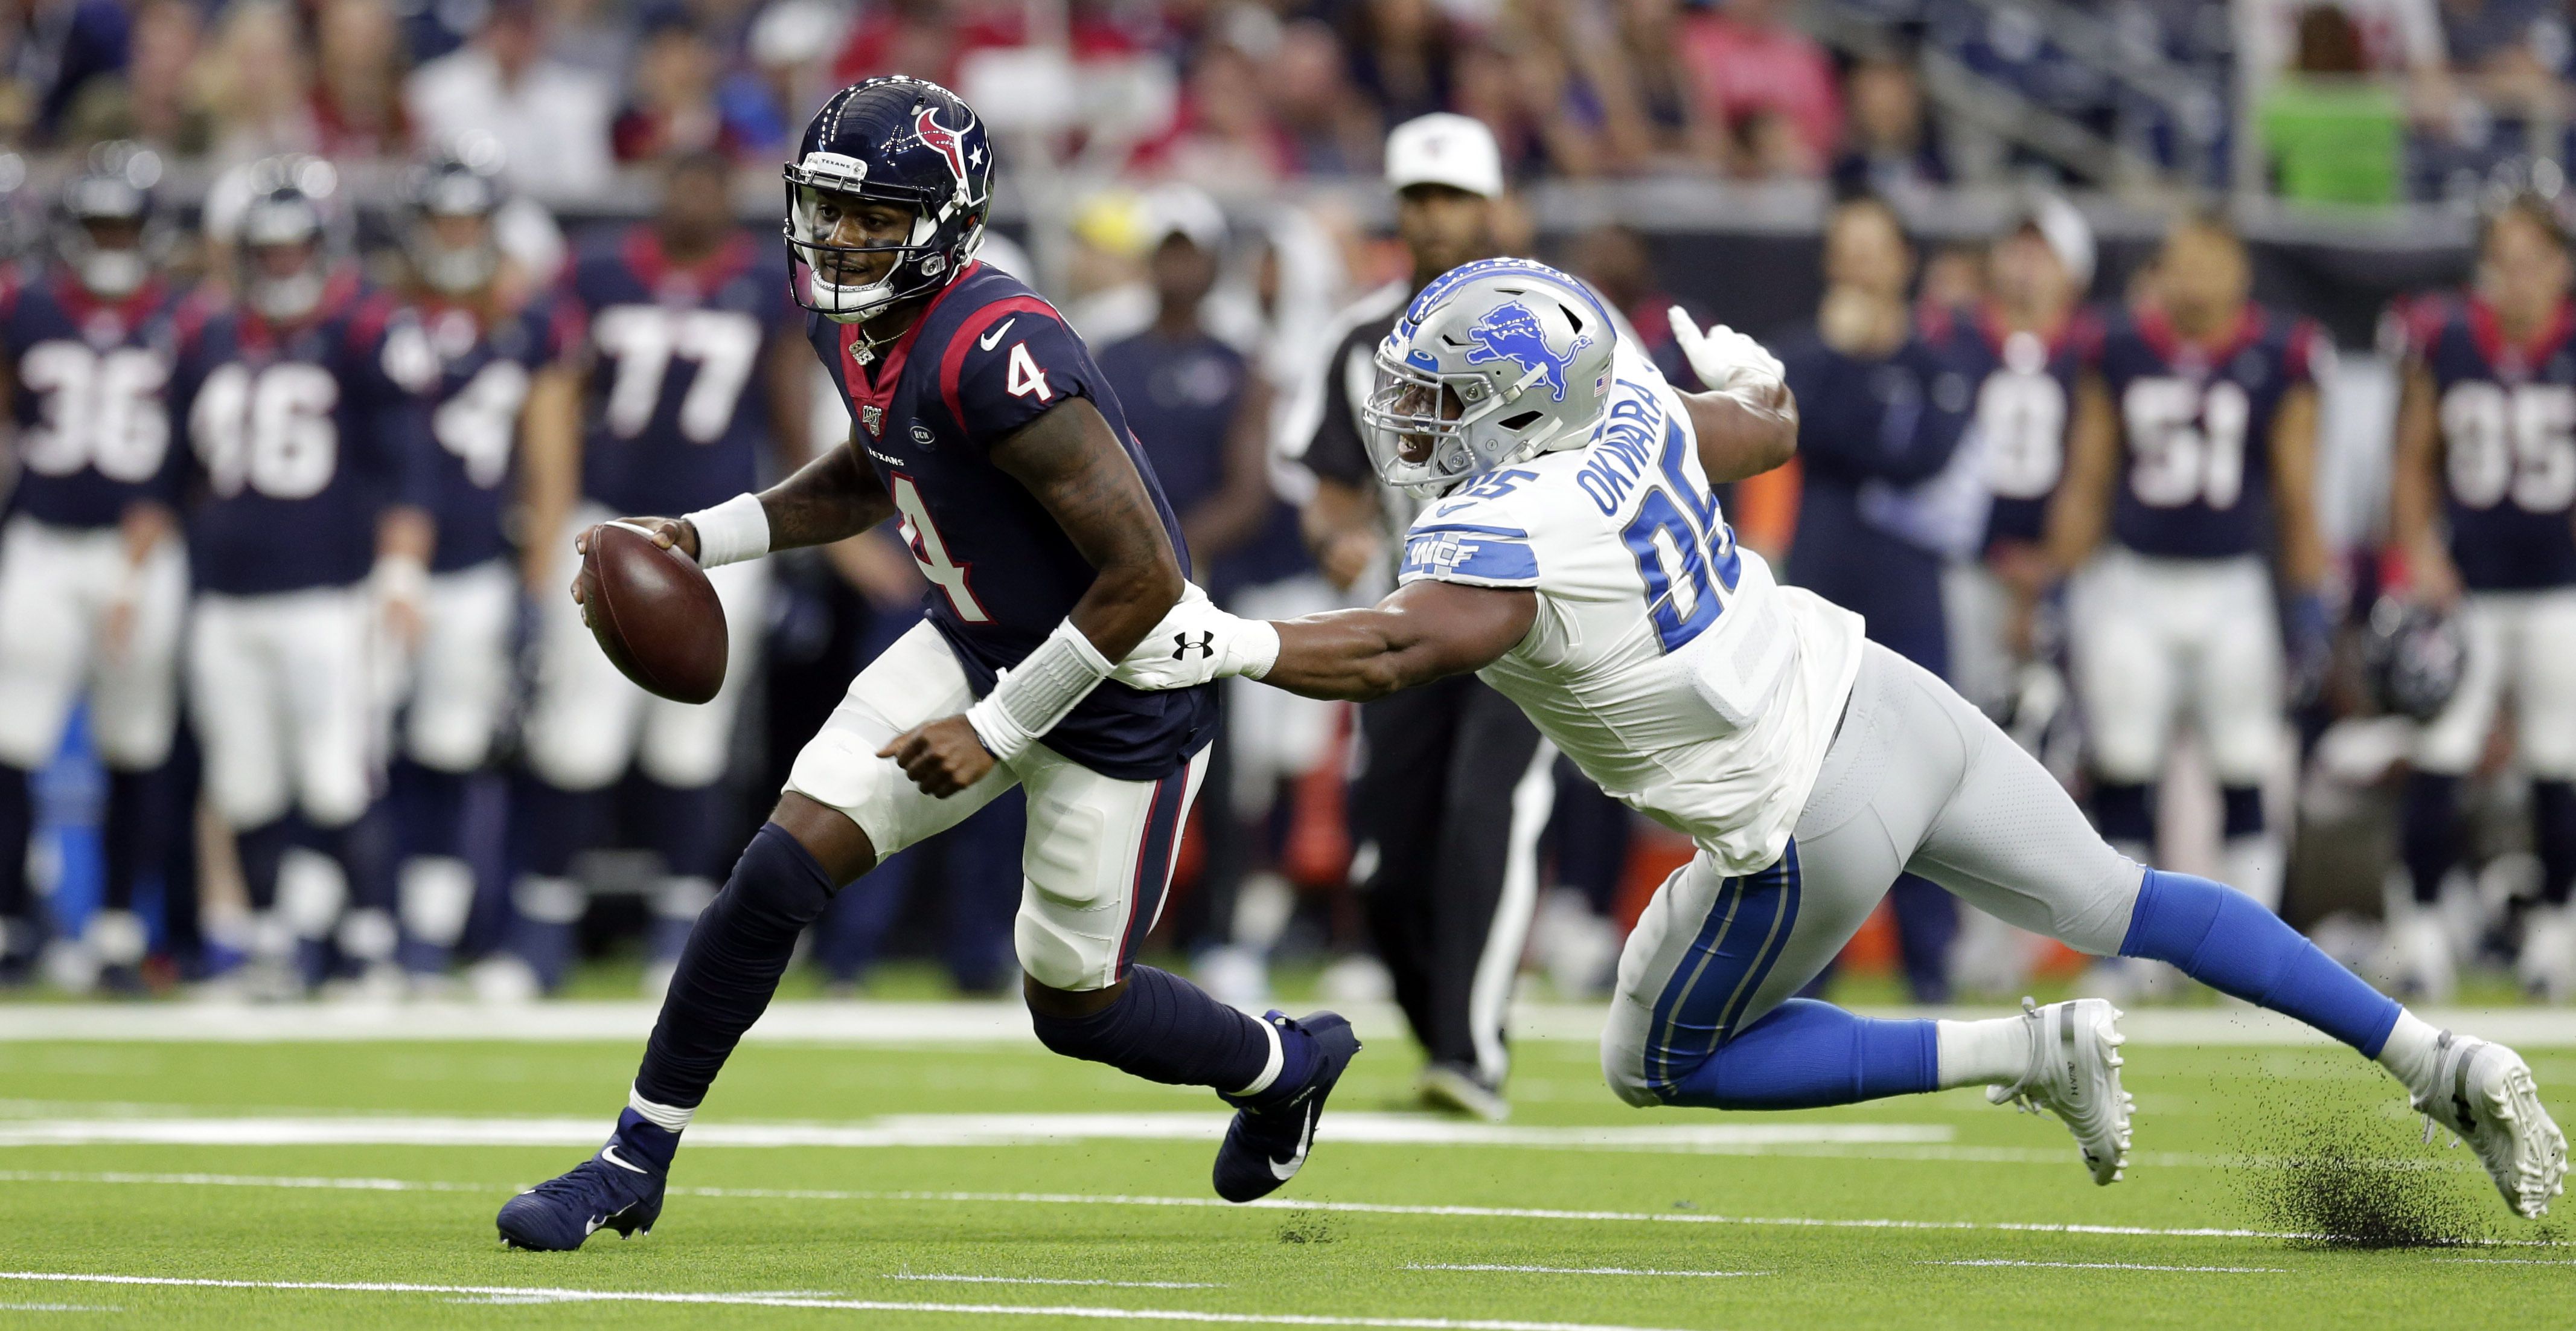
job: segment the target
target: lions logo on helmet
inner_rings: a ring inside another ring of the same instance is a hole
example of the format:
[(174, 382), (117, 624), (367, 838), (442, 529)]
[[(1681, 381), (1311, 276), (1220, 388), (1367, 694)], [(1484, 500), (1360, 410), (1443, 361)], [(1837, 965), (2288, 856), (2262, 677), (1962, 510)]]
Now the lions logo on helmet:
[(1478, 346), (1467, 354), (1471, 364), (1507, 358), (1523, 368), (1526, 380), (1532, 376), (1550, 385), (1552, 401), (1563, 402), (1566, 394), (1565, 371), (1575, 356), (1593, 340), (1589, 334), (1579, 334), (1562, 356), (1551, 350), (1536, 315), (1522, 302), (1514, 301), (1496, 307), (1468, 329), (1468, 335)]
[[(836, 94), (808, 123), (795, 160), (784, 168), (788, 208), (784, 234), (794, 276), (791, 286), (800, 305), (839, 323), (863, 322), (898, 302), (938, 290), (968, 266), (981, 242), (990, 205), (991, 156), (987, 134), (966, 102), (936, 83), (900, 75), (867, 79)], [(859, 243), (843, 232), (852, 207), (859, 200), (909, 208), (913, 217), (906, 239), (895, 244)], [(865, 276), (879, 254), (892, 256), (885, 271), (871, 279)]]

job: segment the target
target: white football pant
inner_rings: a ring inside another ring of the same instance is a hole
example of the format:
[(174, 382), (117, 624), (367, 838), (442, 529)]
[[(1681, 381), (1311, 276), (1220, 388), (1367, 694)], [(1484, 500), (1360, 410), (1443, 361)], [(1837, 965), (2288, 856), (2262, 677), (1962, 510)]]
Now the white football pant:
[(262, 826), (298, 808), (317, 828), (342, 828), (362, 815), (375, 793), (380, 764), (370, 686), (378, 607), (370, 590), (363, 585), (250, 596), (204, 594), (197, 597), (189, 653), (189, 682), (193, 716), (205, 750), (205, 787), (220, 816), (235, 830)]
[[(115, 528), (88, 530), (54, 527), (20, 515), (0, 530), (0, 763), (29, 770), (53, 758), (74, 703), (87, 691), (93, 739), (104, 763), (121, 770), (144, 771), (164, 763), (171, 747), (177, 711), (177, 658), (185, 620), (188, 577), (183, 543), (165, 538), (137, 571), (127, 564), (121, 533)], [(110, 653), (101, 637), (108, 612), (131, 583), (132, 607), (121, 649)]]
[(2576, 780), (2576, 587), (2541, 591), (2469, 593), (2459, 610), (2468, 650), (2459, 686), (2447, 707), (2419, 733), (2414, 764), (2425, 772), (2462, 776), (2477, 766), (2503, 697), (2513, 698), (2515, 748), (2521, 767), (2543, 780)]

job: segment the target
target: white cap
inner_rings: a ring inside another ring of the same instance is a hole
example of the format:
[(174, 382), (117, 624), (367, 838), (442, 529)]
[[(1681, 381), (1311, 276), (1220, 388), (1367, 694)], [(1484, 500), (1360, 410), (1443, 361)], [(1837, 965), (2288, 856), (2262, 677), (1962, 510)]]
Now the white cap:
[(1223, 249), (1227, 235), (1227, 222), (1223, 210), (1206, 192), (1189, 184), (1174, 182), (1156, 186), (1140, 200), (1141, 239), (1148, 252), (1176, 234), (1214, 253)]
[(1394, 191), (1421, 184), (1443, 185), (1487, 198), (1498, 198), (1505, 191), (1501, 155), (1492, 133), (1481, 121), (1462, 115), (1443, 112), (1424, 115), (1395, 127), (1387, 138), (1385, 157), (1387, 183)]
[(2023, 210), (2016, 228), (2025, 227), (2033, 229), (2065, 268), (2079, 289), (2090, 289), (2097, 261), (2092, 229), (2079, 210), (2063, 197), (2052, 193), (2040, 193), (2033, 197)]

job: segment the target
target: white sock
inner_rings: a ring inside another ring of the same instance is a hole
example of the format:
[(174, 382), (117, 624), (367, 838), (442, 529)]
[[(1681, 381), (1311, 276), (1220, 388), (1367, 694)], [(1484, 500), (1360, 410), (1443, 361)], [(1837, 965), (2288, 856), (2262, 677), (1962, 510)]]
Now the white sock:
[(2033, 1024), (2021, 1017), (1978, 1020), (1936, 1020), (1936, 1081), (1941, 1089), (2017, 1083), (2030, 1069)]
[(695, 1112), (694, 1108), (681, 1108), (659, 1104), (643, 1097), (639, 1091), (630, 1087), (629, 1107), (646, 1120), (676, 1134), (686, 1129)]
[(2440, 1031), (2403, 1008), (2400, 1013), (2376, 1060), (2411, 1091), (2432, 1075)]

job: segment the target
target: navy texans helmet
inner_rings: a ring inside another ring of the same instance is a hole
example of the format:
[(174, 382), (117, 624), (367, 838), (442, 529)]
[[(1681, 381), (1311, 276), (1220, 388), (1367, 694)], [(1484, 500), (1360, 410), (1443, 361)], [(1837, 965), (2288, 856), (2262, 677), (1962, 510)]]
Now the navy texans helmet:
[(161, 161), (153, 151), (128, 142), (110, 142), (94, 148), (82, 170), (64, 183), (58, 199), (54, 241), (57, 254), (89, 293), (116, 301), (141, 288), (166, 254), (168, 235), (160, 220), (154, 188), (162, 173)]
[(2383, 711), (2428, 722), (2441, 713), (2456, 692), (2464, 672), (2469, 649), (2455, 615), (2434, 607), (2383, 597), (2373, 606), (2367, 622), (2362, 653), (2363, 674), (2369, 690)]
[(418, 278), (430, 289), (452, 296), (479, 291), (496, 273), (501, 257), (493, 219), (508, 197), (499, 176), (498, 148), (474, 143), (439, 154), (415, 166), (405, 180), (406, 222), (402, 245)]
[[(788, 209), (783, 235), (796, 275), (790, 286), (801, 305), (839, 323), (861, 322), (897, 302), (940, 289), (970, 263), (982, 240), (991, 200), (991, 156), (985, 128), (969, 106), (949, 90), (926, 80), (899, 75), (870, 78), (838, 92), (813, 118), (802, 136), (797, 159), (784, 168)], [(843, 245), (834, 239), (850, 199), (896, 203), (915, 211), (910, 235), (902, 244)], [(861, 255), (892, 253), (892, 265), (874, 281), (851, 285), (838, 279), (855, 275)]]

